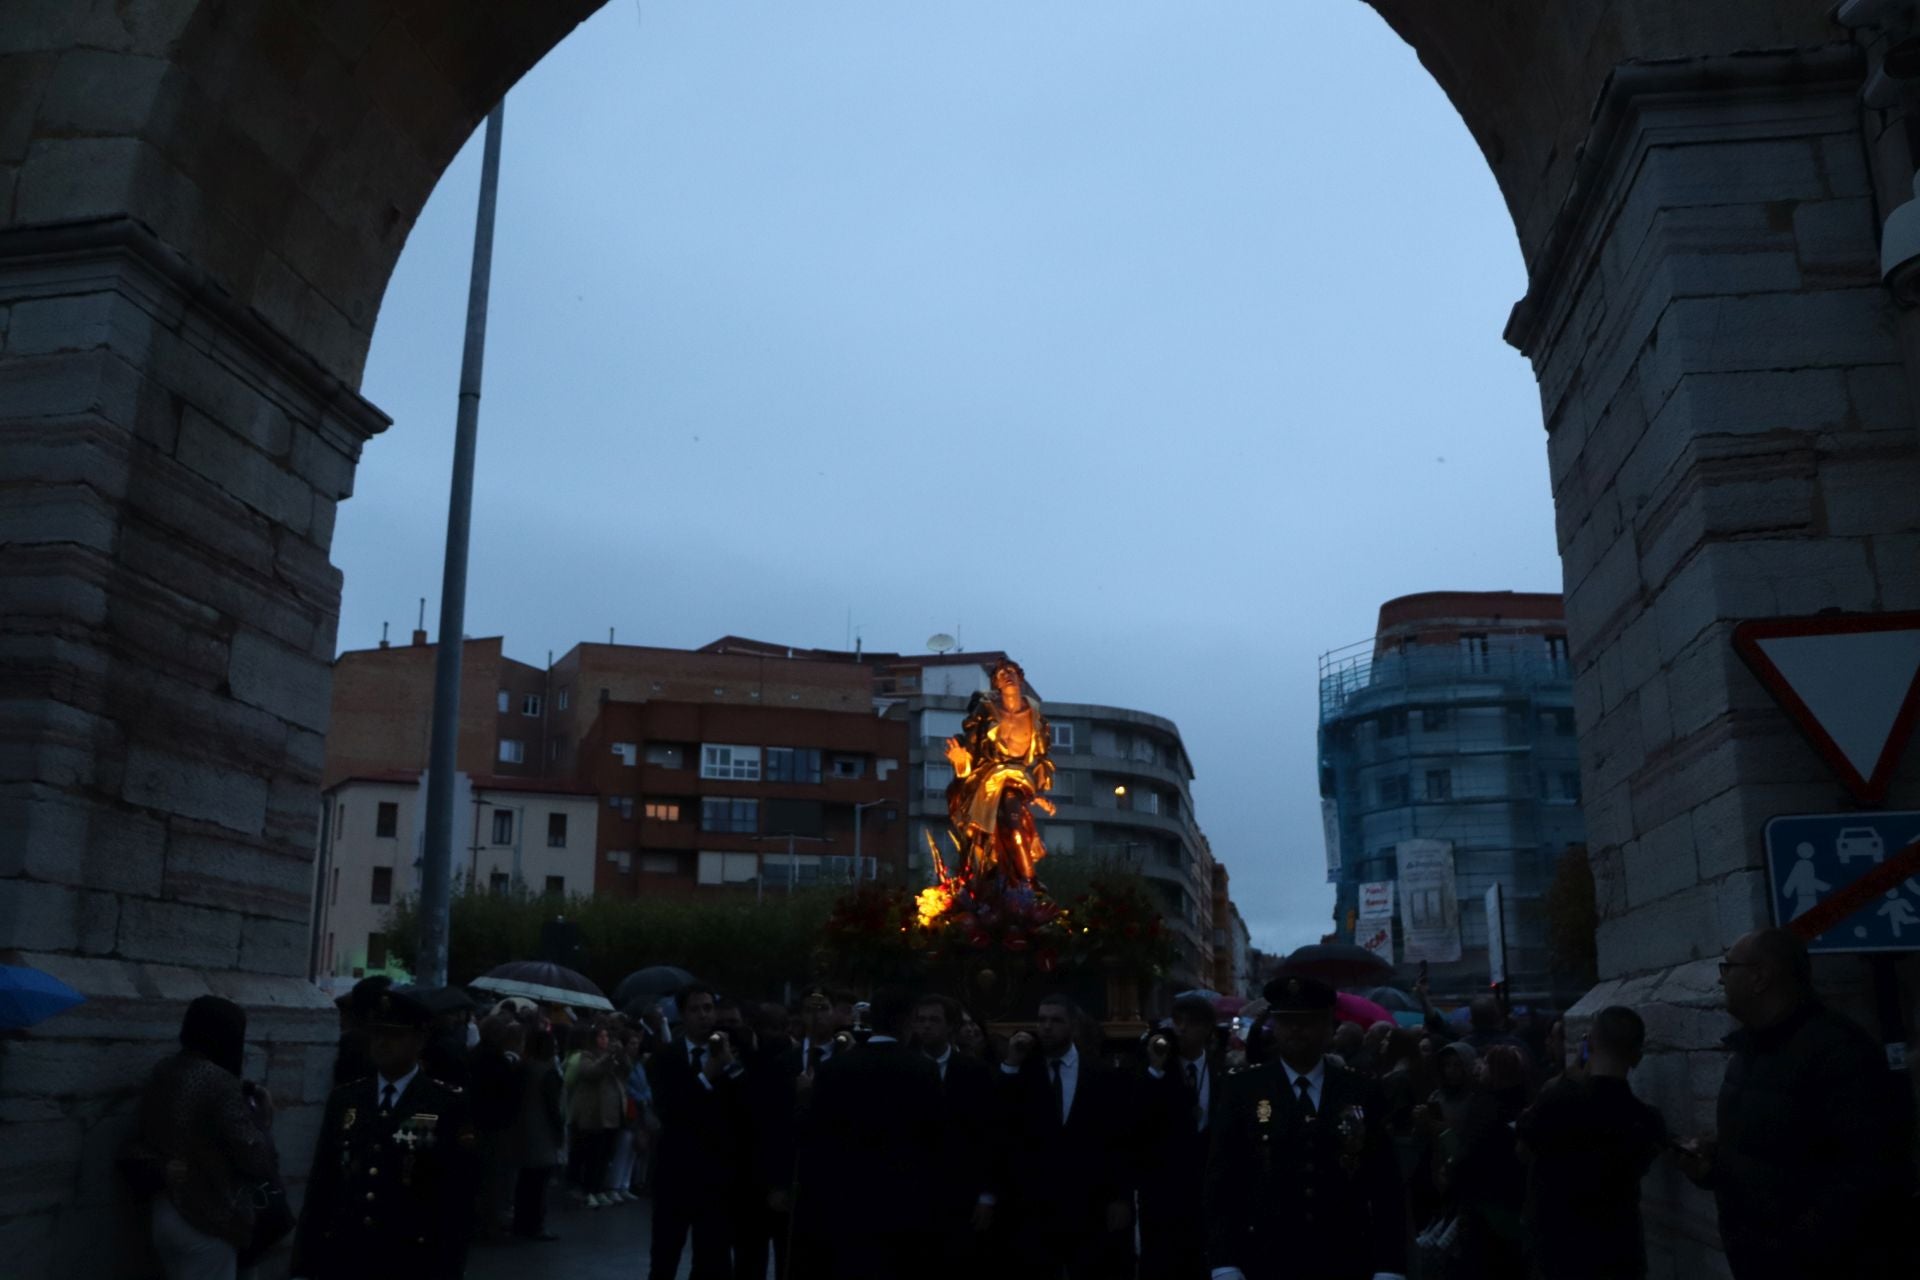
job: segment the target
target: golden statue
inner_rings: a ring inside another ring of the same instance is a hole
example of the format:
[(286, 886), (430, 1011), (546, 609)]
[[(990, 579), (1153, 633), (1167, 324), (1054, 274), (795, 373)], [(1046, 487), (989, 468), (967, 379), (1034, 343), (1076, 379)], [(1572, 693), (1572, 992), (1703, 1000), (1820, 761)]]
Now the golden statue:
[(1046, 720), (1025, 696), (1023, 670), (1010, 660), (1001, 662), (991, 674), (992, 692), (974, 694), (958, 736), (946, 741), (946, 754), (955, 775), (946, 792), (951, 827), (964, 862), (961, 878), (970, 879), (996, 871), (1009, 886), (1033, 886), (1036, 865), (1046, 853), (1031, 810), (1036, 807), (1051, 816), (1056, 808), (1042, 793), (1051, 789), (1055, 770), (1050, 756), (1051, 730)]

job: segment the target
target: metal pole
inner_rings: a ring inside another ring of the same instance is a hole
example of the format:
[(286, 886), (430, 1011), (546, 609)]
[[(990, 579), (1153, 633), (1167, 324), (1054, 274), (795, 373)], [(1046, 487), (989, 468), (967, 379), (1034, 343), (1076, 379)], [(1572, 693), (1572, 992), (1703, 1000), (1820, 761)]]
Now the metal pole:
[(440, 986), (447, 983), (454, 782), (457, 765), (458, 711), (461, 676), (474, 466), (488, 302), (504, 102), (495, 105), (487, 118), (458, 405), (436, 663), (421, 898), (422, 931), (417, 978), (425, 985)]

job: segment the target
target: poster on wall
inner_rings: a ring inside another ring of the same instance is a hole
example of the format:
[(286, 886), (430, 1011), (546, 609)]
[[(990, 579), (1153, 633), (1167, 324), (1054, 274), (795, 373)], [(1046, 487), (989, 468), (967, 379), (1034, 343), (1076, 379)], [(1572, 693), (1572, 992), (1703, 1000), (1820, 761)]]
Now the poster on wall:
[(1462, 958), (1452, 842), (1426, 839), (1400, 841), (1396, 846), (1404, 962), (1452, 963)]
[(1355, 939), (1358, 945), (1392, 963), (1394, 959), (1392, 940), (1395, 881), (1360, 883)]

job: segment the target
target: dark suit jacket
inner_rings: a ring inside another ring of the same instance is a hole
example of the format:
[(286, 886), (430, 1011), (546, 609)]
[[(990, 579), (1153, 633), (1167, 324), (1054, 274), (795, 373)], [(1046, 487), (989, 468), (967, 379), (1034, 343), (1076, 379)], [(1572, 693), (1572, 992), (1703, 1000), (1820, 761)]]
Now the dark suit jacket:
[(941, 1085), (933, 1064), (911, 1047), (898, 1042), (868, 1043), (824, 1062), (816, 1074), (802, 1128), (797, 1211), (803, 1232), (816, 1237), (882, 1232), (901, 1235), (931, 1232), (935, 1219), (932, 1189), (941, 1151), (943, 1127)]
[(708, 1087), (689, 1061), (685, 1037), (678, 1037), (654, 1053), (648, 1064), (647, 1073), (661, 1125), (654, 1156), (653, 1183), (656, 1193), (687, 1200), (717, 1193), (738, 1180), (744, 1105), (742, 1075), (723, 1076)]
[(463, 1273), (477, 1185), (474, 1133), (466, 1099), (460, 1090), (430, 1078), (423, 1067), (387, 1117), (380, 1116), (377, 1079), (369, 1076), (334, 1090), (327, 1102), (294, 1245), (292, 1275), (321, 1280), (374, 1280), (391, 1275), (427, 1280), (456, 1280)]
[[(1161, 1277), (1205, 1276), (1205, 1174), (1212, 1127), (1198, 1128), (1195, 1095), (1187, 1083), (1184, 1061), (1176, 1058), (1159, 1080), (1145, 1073), (1139, 1083), (1140, 1191), (1142, 1274), (1152, 1280)], [(1207, 1060), (1209, 1102), (1216, 1108), (1225, 1091), (1227, 1071), (1216, 1054)]]
[(998, 1197), (1002, 1189), (1004, 1136), (997, 1104), (995, 1068), (977, 1058), (965, 1056), (956, 1050), (950, 1053), (942, 1086), (943, 1147), (939, 1177), (941, 1225), (953, 1230), (970, 1223), (973, 1210), (983, 1193)]
[(1081, 1053), (1075, 1096), (1065, 1126), (1058, 1121), (1045, 1060), (1036, 1052), (1017, 1074), (998, 1069), (1006, 1143), (1006, 1195), (1000, 1215), (1007, 1219), (1009, 1245), (1020, 1257), (1045, 1263), (1086, 1261), (1116, 1247), (1105, 1228), (1106, 1206), (1117, 1201), (1130, 1201), (1135, 1188), (1137, 1156), (1131, 1082), (1126, 1076)]
[(1404, 1198), (1379, 1089), (1359, 1075), (1328, 1061), (1318, 1116), (1309, 1122), (1302, 1115), (1283, 1065), (1272, 1062), (1222, 1078), (1227, 1087), (1214, 1112), (1206, 1182), (1209, 1267), (1238, 1267), (1251, 1280), (1365, 1280), (1377, 1272), (1404, 1273), (1407, 1229)]

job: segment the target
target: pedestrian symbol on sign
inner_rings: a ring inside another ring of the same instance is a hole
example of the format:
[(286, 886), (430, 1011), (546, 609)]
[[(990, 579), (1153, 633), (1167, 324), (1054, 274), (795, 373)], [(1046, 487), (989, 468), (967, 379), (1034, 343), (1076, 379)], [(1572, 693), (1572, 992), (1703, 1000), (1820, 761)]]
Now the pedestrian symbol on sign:
[(1833, 887), (1818, 877), (1814, 862), (1815, 846), (1808, 842), (1800, 842), (1796, 847), (1797, 862), (1781, 888), (1782, 895), (1793, 900), (1792, 915), (1797, 916), (1803, 914), (1817, 904), (1820, 895)]

